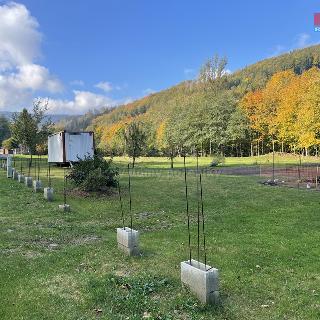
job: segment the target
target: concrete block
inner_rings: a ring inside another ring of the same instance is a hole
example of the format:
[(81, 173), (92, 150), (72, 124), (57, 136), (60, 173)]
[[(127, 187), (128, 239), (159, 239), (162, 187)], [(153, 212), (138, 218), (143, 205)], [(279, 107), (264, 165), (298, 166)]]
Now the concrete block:
[(25, 182), (25, 178), (23, 174), (19, 174), (18, 177), (18, 182), (20, 183), (24, 183)]
[(219, 273), (218, 269), (214, 268), (192, 259), (190, 264), (190, 260), (181, 262), (181, 282), (189, 288), (191, 292), (195, 294), (202, 303), (209, 304), (219, 304)]
[(132, 255), (139, 255), (140, 252), (139, 247), (139, 232), (128, 227), (124, 227), (126, 228), (117, 228), (117, 236), (118, 248), (123, 251), (127, 254), (131, 256)]
[(17, 170), (15, 169), (13, 169), (12, 177), (14, 180), (18, 180), (18, 176), (19, 174)]
[(25, 177), (25, 185), (28, 187), (32, 187), (32, 180), (33, 182), (32, 177)]
[(13, 168), (8, 166), (7, 169), (7, 178), (12, 178), (13, 174), (12, 169)]
[(39, 180), (34, 180), (33, 183), (33, 188), (35, 192), (40, 192), (42, 189), (42, 182)]
[(54, 197), (54, 189), (52, 188), (46, 187), (48, 188), (44, 188), (44, 198), (48, 201), (50, 202), (53, 201)]
[(70, 205), (66, 204), (61, 204), (63, 205), (59, 205), (59, 210), (66, 212), (70, 212)]

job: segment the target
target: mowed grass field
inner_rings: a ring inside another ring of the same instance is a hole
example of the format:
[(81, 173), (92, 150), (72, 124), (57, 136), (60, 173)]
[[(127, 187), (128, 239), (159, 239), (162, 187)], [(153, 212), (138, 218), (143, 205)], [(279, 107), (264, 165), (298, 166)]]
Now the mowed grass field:
[[(218, 167), (237, 167), (241, 166), (272, 165), (273, 161), (273, 156), (271, 152), (270, 154), (265, 154), (265, 155), (250, 157), (226, 157)], [(285, 154), (275, 153), (274, 161), (276, 166), (292, 165), (296, 165), (300, 164), (300, 159), (302, 164), (319, 163), (320, 166), (320, 157), (310, 156), (302, 156), (284, 153)], [(136, 161), (136, 168), (161, 169), (169, 169), (171, 164), (170, 159), (163, 157), (139, 157)], [(204, 169), (209, 167), (214, 157), (206, 156), (208, 157), (198, 157), (198, 167)], [(113, 157), (114, 161), (121, 167), (127, 166), (127, 164), (132, 162), (132, 159), (127, 157)], [(197, 157), (192, 156), (186, 158), (186, 166), (192, 169), (196, 168), (197, 162)], [(184, 161), (183, 157), (176, 157), (174, 160), (174, 169), (182, 169), (184, 165)]]
[[(49, 203), (45, 201), (42, 194), (37, 194), (23, 185), (6, 178), (5, 171), (0, 171), (0, 319), (215, 319), (320, 319), (320, 193), (315, 191), (280, 188), (261, 185), (258, 177), (214, 176), (208, 175), (203, 177), (206, 224), (208, 264), (220, 269), (221, 289), (221, 305), (217, 307), (202, 306), (180, 283), (180, 262), (188, 258), (187, 233), (184, 194), (184, 183), (182, 175), (132, 176), (132, 206), (134, 217), (134, 227), (141, 232), (141, 245), (142, 255), (138, 257), (127, 257), (117, 249), (115, 228), (121, 226), (120, 207), (116, 191), (113, 195), (89, 197), (69, 196), (67, 200), (73, 210), (69, 213), (60, 212), (57, 206), (63, 202), (63, 169), (53, 167), (53, 187), (56, 192), (55, 202)], [(188, 177), (192, 218), (192, 239), (193, 255), (196, 259), (196, 178), (191, 173)], [(127, 224), (129, 225), (127, 175), (120, 175)], [(42, 170), (42, 180), (46, 186), (46, 172)]]

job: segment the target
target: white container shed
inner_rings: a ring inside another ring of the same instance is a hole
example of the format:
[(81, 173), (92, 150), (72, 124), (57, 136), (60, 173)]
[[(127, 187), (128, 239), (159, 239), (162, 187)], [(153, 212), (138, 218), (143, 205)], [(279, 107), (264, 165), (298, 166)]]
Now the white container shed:
[(77, 162), (85, 156), (90, 156), (91, 158), (94, 154), (94, 132), (73, 132), (63, 131), (50, 135), (48, 138), (48, 162), (53, 163), (62, 163)]

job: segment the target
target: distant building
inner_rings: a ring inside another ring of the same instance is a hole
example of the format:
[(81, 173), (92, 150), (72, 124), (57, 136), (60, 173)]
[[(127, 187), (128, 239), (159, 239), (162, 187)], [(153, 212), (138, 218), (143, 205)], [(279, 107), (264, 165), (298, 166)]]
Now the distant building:
[(12, 150), (4, 148), (0, 148), (0, 153), (1, 155), (14, 154), (14, 150)]

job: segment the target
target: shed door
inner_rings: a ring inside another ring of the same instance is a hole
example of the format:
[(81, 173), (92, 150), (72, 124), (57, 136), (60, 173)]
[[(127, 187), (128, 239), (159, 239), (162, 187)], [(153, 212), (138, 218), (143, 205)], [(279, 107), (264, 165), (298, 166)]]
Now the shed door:
[(66, 136), (66, 161), (72, 161), (74, 162), (84, 158), (85, 155), (90, 156), (94, 155), (93, 154), (93, 136), (87, 133), (67, 133)]
[(79, 157), (81, 158), (82, 154), (82, 148), (81, 143), (82, 139), (81, 138), (81, 134), (69, 134), (65, 137), (68, 139), (66, 139), (67, 159), (65, 160), (70, 161), (78, 161), (78, 157)]

